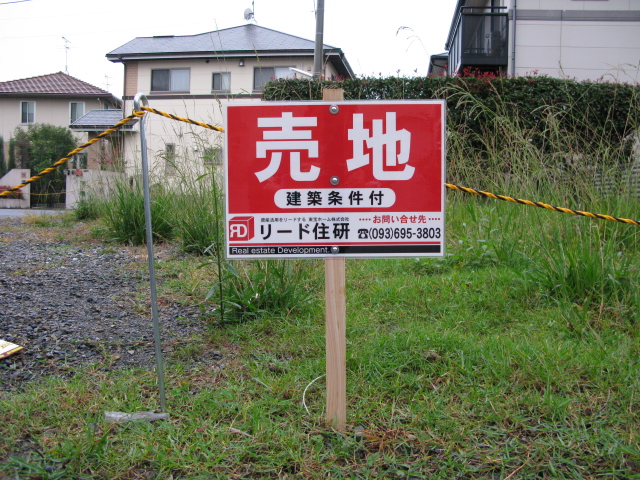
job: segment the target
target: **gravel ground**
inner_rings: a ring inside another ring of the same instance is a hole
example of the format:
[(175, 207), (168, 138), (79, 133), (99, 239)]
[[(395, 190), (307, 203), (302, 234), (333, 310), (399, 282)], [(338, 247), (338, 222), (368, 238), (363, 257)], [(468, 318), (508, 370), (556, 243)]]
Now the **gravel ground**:
[[(24, 347), (22, 351), (0, 361), (0, 397), (12, 391), (18, 391), (28, 383), (50, 375), (71, 376), (80, 368), (91, 365), (106, 371), (134, 366), (149, 369), (155, 368), (155, 354), (150, 306), (146, 248), (135, 248), (84, 241), (68, 241), (42, 227), (27, 226), (20, 218), (0, 218), (0, 338)], [(159, 301), (159, 313), (162, 330), (163, 351), (170, 355), (172, 346), (204, 331), (204, 322), (198, 319), (200, 311), (194, 306), (185, 306)], [(164, 254), (160, 249), (156, 249), (156, 260)]]

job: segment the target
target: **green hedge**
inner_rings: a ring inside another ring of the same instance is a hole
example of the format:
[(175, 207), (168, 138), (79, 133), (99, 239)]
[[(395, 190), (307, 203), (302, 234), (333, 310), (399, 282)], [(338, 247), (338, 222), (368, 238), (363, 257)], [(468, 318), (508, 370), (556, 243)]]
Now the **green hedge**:
[(540, 76), (532, 76), (509, 78), (490, 75), (455, 77), (418, 77), (412, 78), (394, 77), (384, 78), (366, 77), (335, 82), (327, 81), (315, 82), (301, 79), (281, 80), (269, 83), (264, 90), (264, 100), (321, 100), (323, 88), (343, 88), (345, 100), (447, 99), (447, 129), (472, 137), (470, 144), (481, 154), (487, 154), (487, 136), (510, 135), (501, 123), (505, 118), (541, 152), (550, 154), (559, 150), (592, 154), (603, 149), (616, 149), (618, 160), (628, 159), (633, 143), (632, 135), (640, 125), (640, 87), (636, 85), (595, 82), (580, 82)]

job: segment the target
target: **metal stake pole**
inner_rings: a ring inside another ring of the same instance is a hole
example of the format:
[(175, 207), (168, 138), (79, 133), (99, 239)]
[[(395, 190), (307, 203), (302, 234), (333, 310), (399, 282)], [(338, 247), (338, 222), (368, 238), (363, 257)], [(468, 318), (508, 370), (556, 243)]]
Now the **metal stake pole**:
[[(141, 117), (140, 124), (142, 169), (146, 238), (148, 253), (148, 259), (151, 295), (151, 303), (154, 334), (156, 364), (159, 390), (160, 400), (160, 407), (162, 412), (166, 412), (166, 404), (163, 365), (157, 304), (156, 282), (155, 273), (152, 228), (151, 215), (148, 159), (145, 124), (145, 117)], [(148, 100), (144, 94), (138, 93), (134, 98), (134, 110), (139, 111), (141, 105), (148, 106)]]

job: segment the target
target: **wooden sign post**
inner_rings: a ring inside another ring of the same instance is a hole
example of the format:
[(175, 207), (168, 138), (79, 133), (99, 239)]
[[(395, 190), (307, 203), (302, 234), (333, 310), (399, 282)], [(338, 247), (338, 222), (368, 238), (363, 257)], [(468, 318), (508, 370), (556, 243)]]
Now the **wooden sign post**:
[[(326, 385), (327, 409), (326, 418), (328, 422), (333, 423), (338, 430), (343, 431), (346, 426), (346, 306), (345, 257), (333, 258), (325, 258), (326, 345)], [(344, 101), (344, 91), (340, 89), (323, 89), (323, 101)]]
[(345, 258), (325, 258), (325, 290), (326, 312), (326, 371), (327, 421), (334, 424), (338, 430), (344, 430), (346, 422), (346, 300), (345, 273)]

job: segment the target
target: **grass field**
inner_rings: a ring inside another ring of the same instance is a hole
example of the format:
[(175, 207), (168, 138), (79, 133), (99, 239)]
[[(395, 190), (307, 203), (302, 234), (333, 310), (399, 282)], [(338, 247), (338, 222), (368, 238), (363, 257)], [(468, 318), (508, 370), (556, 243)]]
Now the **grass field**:
[[(69, 380), (54, 379), (0, 400), (0, 471), (8, 478), (52, 479), (229, 478), (640, 478), (638, 315), (639, 231), (635, 226), (587, 219), (450, 192), (447, 217), (448, 253), (443, 259), (347, 260), (347, 431), (340, 433), (325, 423), (323, 262), (300, 261), (266, 267), (263, 263), (235, 264), (244, 286), (277, 272), (292, 283), (282, 285), (296, 301), (273, 309), (262, 307), (235, 321), (221, 323), (212, 316), (207, 337), (188, 340), (174, 351), (166, 375), (169, 422), (106, 424), (104, 411), (159, 410), (155, 375), (144, 371), (105, 372), (93, 367)], [(204, 301), (217, 271), (216, 262), (196, 269), (203, 261), (178, 255), (158, 268), (160, 298), (214, 305), (217, 297)], [(629, 201), (616, 215), (638, 218), (638, 205)], [(225, 368), (205, 359), (214, 349), (225, 353)], [(191, 358), (205, 358), (197, 367), (188, 367)], [(64, 235), (64, 224), (46, 223)]]

